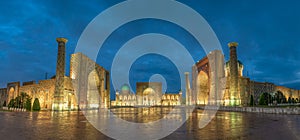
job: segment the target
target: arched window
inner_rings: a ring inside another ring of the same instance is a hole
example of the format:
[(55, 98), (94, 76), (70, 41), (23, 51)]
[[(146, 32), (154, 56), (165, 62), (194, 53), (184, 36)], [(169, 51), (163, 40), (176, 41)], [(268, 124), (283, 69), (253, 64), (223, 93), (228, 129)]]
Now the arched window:
[(155, 94), (155, 92), (152, 88), (148, 88), (143, 91), (143, 95), (151, 95)]

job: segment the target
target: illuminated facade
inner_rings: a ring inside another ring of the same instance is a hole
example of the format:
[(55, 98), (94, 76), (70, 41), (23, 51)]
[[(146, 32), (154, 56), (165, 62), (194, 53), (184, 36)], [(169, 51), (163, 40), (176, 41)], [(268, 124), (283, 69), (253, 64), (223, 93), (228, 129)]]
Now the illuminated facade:
[[(23, 92), (27, 93), (32, 99), (32, 104), (35, 98), (38, 98), (42, 109), (57, 110), (91, 109), (104, 108), (109, 108), (111, 104), (115, 106), (173, 106), (182, 104), (182, 92), (176, 93), (162, 93), (162, 83), (152, 82), (139, 82), (136, 86), (136, 94), (131, 92), (128, 85), (122, 86), (120, 91), (116, 91), (116, 100), (110, 103), (110, 85), (109, 72), (82, 53), (71, 54), (70, 73), (70, 77), (65, 75), (65, 52), (67, 39), (63, 38), (57, 38), (58, 48), (56, 75), (49, 79), (41, 80), (36, 83), (35, 81), (23, 82), (14, 82), (8, 83), (6, 88), (0, 88), (0, 106), (9, 104), (10, 100), (15, 98)], [(212, 51), (205, 57), (196, 63), (192, 68), (192, 80), (190, 84), (189, 73), (185, 73), (186, 79), (186, 105), (214, 105), (218, 104), (226, 106), (245, 106), (249, 105), (251, 94), (254, 98), (255, 103), (258, 103), (259, 95), (265, 92), (274, 93), (280, 90), (286, 98), (292, 98), (296, 100), (300, 100), (300, 90), (291, 89), (282, 86), (278, 86), (272, 83), (251, 81), (250, 78), (243, 76), (244, 65), (238, 59), (237, 50), (238, 43), (229, 43), (230, 53), (230, 60), (224, 63), (224, 57), (221, 51), (217, 50)], [(225, 84), (219, 84), (227, 82)]]
[(109, 108), (110, 106), (110, 85), (109, 72), (89, 58), (83, 54), (81, 53), (76, 53), (71, 55), (70, 74), (70, 76), (73, 82), (74, 93), (77, 95), (78, 104), (81, 109), (86, 109), (105, 108)]
[(172, 106), (181, 105), (182, 101), (182, 93), (180, 90), (179, 94), (173, 93), (167, 93), (162, 96), (162, 105), (165, 106)]
[[(23, 92), (28, 94), (32, 99), (32, 104), (35, 98), (39, 98), (40, 105), (42, 109), (50, 109), (51, 111), (53, 104), (54, 100), (54, 96), (55, 86), (56, 77), (55, 76), (50, 79), (45, 80), (41, 80), (37, 83), (34, 81), (24, 82), (23, 81), (22, 86), (20, 82), (16, 82), (8, 83), (7, 86), (7, 98), (5, 98), (6, 104), (8, 104), (10, 100), (15, 98), (18, 96)], [(77, 109), (76, 103), (76, 99), (74, 95), (74, 91), (72, 87), (72, 81), (69, 77), (65, 76), (64, 79), (64, 87), (63, 94), (65, 98), (64, 98), (63, 102), (65, 103), (61, 105), (64, 110), (70, 110)]]
[(56, 110), (60, 111), (65, 110), (77, 110), (80, 106), (80, 109), (107, 108), (108, 108), (110, 103), (109, 90), (109, 72), (97, 64), (86, 56), (80, 53), (72, 54), (71, 59), (70, 73), (70, 77), (65, 75), (65, 46), (68, 40), (64, 38), (57, 38), (58, 48), (57, 62), (56, 75), (49, 79), (41, 80), (36, 83), (35, 81), (23, 82), (24, 83), (16, 82), (8, 83), (6, 88), (0, 89), (0, 100), (1, 106), (5, 104), (7, 105), (10, 101), (18, 96), (23, 92), (28, 94), (32, 99), (32, 105), (35, 98), (38, 98), (40, 103), (41, 109), (48, 110)]
[(116, 91), (116, 102), (117, 104), (115, 105), (120, 106), (136, 106), (137, 104), (137, 99), (135, 94), (130, 91), (130, 87), (126, 84), (122, 86), (120, 91)]
[[(191, 95), (191, 99), (185, 104), (192, 105), (207, 105), (207, 104), (211, 105), (222, 104), (223, 100), (221, 96), (220, 95), (224, 93), (225, 88), (218, 82), (220, 81), (224, 81), (225, 77), (224, 68), (224, 57), (221, 51), (217, 50), (210, 52), (207, 56), (196, 63), (192, 68), (192, 82)], [(210, 94), (210, 93), (214, 93), (215, 94)]]
[(162, 94), (162, 83), (154, 82), (138, 82), (136, 86), (136, 94), (135, 94), (130, 91), (130, 87), (126, 84), (121, 87), (121, 90), (116, 92), (116, 99), (113, 103), (114, 106), (172, 106), (181, 105), (182, 101), (182, 92), (176, 93), (166, 93)]
[[(228, 106), (245, 106), (249, 105), (251, 95), (255, 96), (254, 97), (254, 101), (257, 105), (260, 94), (265, 92), (270, 93), (274, 93), (280, 90), (286, 98), (290, 98), (289, 97), (300, 100), (300, 90), (296, 90), (276, 85), (272, 83), (251, 81), (250, 78), (243, 76), (243, 71), (244, 67), (242, 63), (238, 60), (237, 53), (236, 48), (237, 50), (238, 43), (233, 42), (228, 44), (230, 51), (230, 59), (224, 64), (224, 57), (221, 52), (217, 50), (213, 51), (206, 56), (195, 64), (192, 69), (192, 87), (187, 86), (188, 91), (187, 96), (186, 105), (213, 105), (217, 103), (221, 105)], [(226, 81), (226, 84), (217, 86), (215, 85), (217, 80), (221, 81)], [(216, 62), (217, 65), (221, 64), (224, 66), (215, 66)], [(218, 95), (224, 95), (221, 99)], [(188, 72), (186, 76), (188, 80)], [(218, 92), (214, 92), (218, 90)], [(186, 81), (189, 82), (189, 80)]]

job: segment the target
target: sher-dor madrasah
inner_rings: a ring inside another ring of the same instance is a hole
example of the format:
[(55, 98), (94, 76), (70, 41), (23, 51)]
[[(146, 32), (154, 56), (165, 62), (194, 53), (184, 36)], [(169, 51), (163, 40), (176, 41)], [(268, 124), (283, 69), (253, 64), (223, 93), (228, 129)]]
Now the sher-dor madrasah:
[(228, 44), (230, 51), (230, 59), (225, 64), (224, 56), (220, 50), (215, 50), (211, 52), (205, 57), (192, 66), (192, 78), (190, 84), (189, 73), (185, 73), (186, 79), (185, 100), (183, 97), (182, 92), (179, 88), (177, 93), (162, 93), (162, 83), (156, 82), (140, 82), (136, 83), (136, 93), (132, 93), (127, 82), (120, 89), (115, 91), (116, 101), (110, 101), (110, 73), (85, 55), (81, 53), (71, 54), (69, 78), (65, 72), (66, 64), (65, 60), (67, 39), (63, 38), (57, 38), (58, 50), (56, 68), (56, 75), (49, 79), (41, 80), (36, 83), (35, 81), (23, 82), (13, 82), (7, 83), (7, 87), (0, 89), (0, 106), (7, 104), (23, 92), (28, 94), (32, 99), (32, 103), (35, 98), (39, 99), (42, 110), (67, 110), (88, 109), (109, 108), (112, 106), (174, 106), (186, 104), (187, 105), (213, 105), (217, 104), (227, 106), (248, 106), (250, 102), (250, 97), (252, 94), (257, 105), (260, 94), (265, 92), (274, 93), (280, 90), (286, 98), (292, 98), (299, 100), (300, 91), (292, 89), (266, 82), (258, 82), (250, 80), (250, 78), (243, 76), (243, 64), (238, 60), (237, 51), (238, 43), (233, 42)]

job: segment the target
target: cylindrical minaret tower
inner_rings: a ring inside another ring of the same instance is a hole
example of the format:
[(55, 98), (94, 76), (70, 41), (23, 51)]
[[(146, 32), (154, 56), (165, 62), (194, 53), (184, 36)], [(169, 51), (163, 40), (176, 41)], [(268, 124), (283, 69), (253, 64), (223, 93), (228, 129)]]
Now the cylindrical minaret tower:
[(189, 77), (189, 72), (185, 72), (186, 84), (186, 105), (192, 105), (192, 100), (191, 91)]
[(56, 69), (56, 76), (55, 81), (56, 79), (55, 86), (54, 100), (52, 109), (58, 111), (59, 111), (63, 110), (64, 98), (64, 85), (65, 67), (65, 58), (66, 48), (65, 46), (68, 40), (64, 38), (57, 38), (56, 40), (58, 44), (58, 51)]
[(228, 44), (228, 45), (230, 49), (230, 64), (229, 62), (230, 68), (229, 67), (230, 73), (230, 105), (237, 105), (239, 104), (238, 99), (239, 101), (238, 90), (238, 66), (237, 53), (236, 49), (238, 45), (238, 43), (234, 42), (232, 42)]

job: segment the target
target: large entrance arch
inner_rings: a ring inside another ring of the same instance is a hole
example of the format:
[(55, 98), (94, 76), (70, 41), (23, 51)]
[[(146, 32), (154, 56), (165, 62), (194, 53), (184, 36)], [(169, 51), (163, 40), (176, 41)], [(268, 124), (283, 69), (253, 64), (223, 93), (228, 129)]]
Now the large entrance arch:
[(146, 88), (143, 92), (143, 105), (145, 106), (149, 106), (149, 105), (151, 106), (156, 104), (156, 95), (155, 90), (149, 87), (150, 88)]
[(161, 101), (162, 93), (161, 95), (162, 87), (162, 83), (158, 82), (137, 82), (136, 89), (137, 101), (137, 105), (142, 106), (152, 106), (161, 105)]
[(20, 82), (10, 82), (12, 83), (8, 83), (7, 88), (8, 97), (7, 98), (6, 103), (9, 104), (10, 100), (15, 98), (17, 97), (19, 92)]
[(100, 81), (97, 73), (94, 69), (93, 71), (89, 73), (88, 79), (88, 83), (87, 87), (88, 85), (87, 94), (87, 106), (88, 104), (87, 108), (99, 108), (100, 104), (100, 99), (99, 92), (100, 94), (99, 87), (96, 85), (99, 85)]
[(202, 71), (200, 71), (197, 77), (197, 104), (200, 105), (206, 105), (208, 103), (209, 91), (209, 81), (207, 73), (206, 73)]
[(9, 98), (9, 100), (16, 98), (14, 96), (15, 91), (14, 87), (10, 87), (9, 90), (9, 94), (8, 92)]
[(193, 67), (192, 80), (192, 91), (194, 100), (192, 100), (193, 103), (197, 105), (204, 105), (208, 104), (208, 100), (210, 88), (210, 66), (208, 57), (206, 56), (195, 64)]
[(192, 69), (192, 98), (195, 98), (191, 100), (192, 104), (201, 105), (217, 105), (221, 103), (223, 99), (225, 84), (224, 66), (224, 57), (221, 51), (219, 50), (215, 50), (211, 52), (206, 56), (195, 64)]
[(77, 100), (78, 105), (80, 109), (89, 109), (106, 108), (110, 107), (110, 89), (109, 72), (102, 67), (97, 64), (92, 60), (86, 56), (81, 53), (75, 53), (77, 54), (72, 54), (71, 59), (70, 77), (72, 78), (72, 81), (74, 89), (74, 93), (76, 94)]

